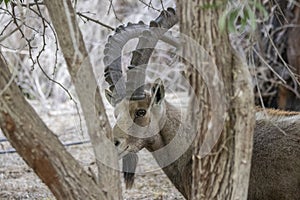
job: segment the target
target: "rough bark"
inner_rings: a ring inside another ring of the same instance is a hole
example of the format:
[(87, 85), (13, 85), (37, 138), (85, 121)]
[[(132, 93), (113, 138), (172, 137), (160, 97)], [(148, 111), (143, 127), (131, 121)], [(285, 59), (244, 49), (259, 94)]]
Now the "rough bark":
[(93, 73), (92, 66), (89, 59), (87, 50), (84, 43), (81, 32), (78, 26), (74, 9), (70, 0), (44, 0), (57, 35), (61, 49), (68, 67), (69, 72), (81, 105), (85, 119), (89, 135), (93, 146), (98, 167), (98, 178), (100, 187), (107, 191), (107, 199), (117, 199), (121, 198), (121, 191), (119, 175), (118, 169), (117, 155), (113, 145), (106, 137), (107, 134), (111, 139), (112, 132), (106, 115), (105, 110), (97, 85), (95, 77)]
[(208, 53), (211, 56), (212, 62), (216, 64), (222, 78), (222, 84), (218, 84), (217, 87), (224, 86), (224, 94), (223, 98), (228, 109), (225, 114), (226, 117), (223, 131), (210, 154), (201, 159), (200, 153), (201, 145), (205, 137), (212, 133), (209, 129), (208, 123), (211, 116), (212, 108), (220, 105), (212, 105), (209, 92), (205, 84), (210, 84), (204, 82), (201, 74), (193, 73), (190, 79), (196, 94), (201, 100), (198, 110), (199, 114), (195, 115), (194, 119), (199, 119), (199, 131), (195, 141), (193, 163), (193, 172), (192, 199), (247, 199), (247, 194), (251, 162), (252, 143), (254, 120), (253, 95), (250, 76), (247, 67), (234, 53), (231, 47), (227, 33), (221, 33), (218, 29), (218, 20), (222, 13), (225, 7), (221, 6), (212, 6), (209, 9), (207, 5), (219, 5), (219, 1), (215, 0), (195, 1), (177, 1), (177, 6), (179, 10), (180, 26), (180, 31), (197, 41)]
[(11, 75), (2, 57), (0, 55), (0, 126), (4, 134), (19, 154), (49, 188), (57, 199), (106, 199), (104, 193), (93, 178), (85, 172), (83, 168), (78, 163), (66, 150), (62, 144), (55, 135), (51, 132), (24, 98), (22, 93), (18, 87), (14, 82), (11, 82)]

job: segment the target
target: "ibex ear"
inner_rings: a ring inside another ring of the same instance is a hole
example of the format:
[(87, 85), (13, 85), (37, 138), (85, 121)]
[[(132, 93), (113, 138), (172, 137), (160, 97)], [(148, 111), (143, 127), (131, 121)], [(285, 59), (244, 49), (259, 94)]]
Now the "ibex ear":
[(154, 103), (157, 104), (161, 103), (165, 95), (165, 92), (163, 83), (161, 79), (159, 77), (158, 80), (157, 78), (152, 86), (151, 91), (151, 95), (153, 99), (154, 97)]
[(109, 103), (114, 106), (113, 104), (114, 100), (113, 102), (113, 96), (111, 91), (107, 89), (105, 89), (105, 96)]

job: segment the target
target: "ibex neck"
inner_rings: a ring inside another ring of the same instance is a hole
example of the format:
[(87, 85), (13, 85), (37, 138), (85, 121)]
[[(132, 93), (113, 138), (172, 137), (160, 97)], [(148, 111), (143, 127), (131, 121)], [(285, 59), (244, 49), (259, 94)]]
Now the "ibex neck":
[(178, 109), (173, 106), (167, 102), (165, 102), (166, 109), (165, 120), (164, 126), (161, 129), (161, 130), (155, 139), (155, 145), (152, 145), (152, 149), (149, 149), (160, 166), (178, 190), (187, 198), (189, 197), (190, 191), (188, 186), (191, 184), (191, 179), (192, 175), (191, 164), (191, 150), (190, 145), (184, 138), (184, 129), (181, 118), (182, 116)]
[(165, 100), (164, 105), (164, 111), (160, 113), (162, 113), (162, 115), (159, 120), (159, 126), (160, 131), (152, 138), (152, 141), (147, 148), (150, 152), (154, 152), (159, 150), (161, 149), (170, 143), (175, 136), (181, 124), (180, 117), (181, 117), (179, 111), (173, 106), (167, 102)]

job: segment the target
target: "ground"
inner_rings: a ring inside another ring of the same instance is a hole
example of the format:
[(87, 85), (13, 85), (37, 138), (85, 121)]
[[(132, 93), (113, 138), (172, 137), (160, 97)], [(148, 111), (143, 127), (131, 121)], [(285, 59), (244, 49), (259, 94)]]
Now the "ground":
[[(34, 173), (32, 169), (28, 167), (26, 163), (19, 157), (17, 153), (4, 153), (3, 151), (12, 150), (12, 148), (8, 142), (1, 141), (0, 144), (0, 172), (0, 199), (55, 199), (49, 190)], [(144, 150), (139, 153), (139, 164), (137, 169), (137, 173), (134, 186), (131, 190), (126, 190), (122, 180), (123, 198), (126, 199), (184, 199), (180, 193), (176, 189), (156, 163), (151, 154)], [(51, 130), (56, 133), (60, 140), (65, 143), (84, 141), (89, 140), (84, 130), (83, 131), (83, 135), (80, 130), (78, 115), (76, 110), (71, 102), (58, 105), (50, 101), (42, 102), (30, 101), (31, 104)], [(88, 171), (95, 168), (93, 153), (90, 143), (76, 145), (66, 147), (68, 150), (84, 167)], [(112, 117), (111, 110), (109, 110), (108, 114), (110, 118)], [(4, 137), (0, 132), (0, 142)]]

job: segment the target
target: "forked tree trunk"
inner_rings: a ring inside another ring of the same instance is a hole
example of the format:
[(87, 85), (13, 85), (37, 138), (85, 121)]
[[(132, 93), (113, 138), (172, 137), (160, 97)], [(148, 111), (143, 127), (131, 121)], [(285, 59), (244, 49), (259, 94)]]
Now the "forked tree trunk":
[(114, 146), (106, 136), (111, 137), (111, 128), (108, 122), (103, 103), (100, 95), (86, 48), (76, 18), (76, 13), (70, 0), (45, 0), (44, 2), (48, 10), (59, 41), (60, 47), (62, 51), (80, 102), (95, 155), (98, 168), (98, 178), (94, 177), (90, 177), (66, 150), (59, 141), (45, 125), (24, 98), (21, 92), (15, 83), (11, 80), (11, 76), (5, 63), (1, 57), (0, 62), (0, 122), (1, 128), (8, 139), (20, 155), (37, 174), (50, 189), (57, 199), (121, 199), (121, 191), (119, 173), (117, 169), (118, 165), (117, 155)]
[(0, 55), (0, 127), (4, 134), (18, 153), (49, 188), (57, 199), (106, 199), (105, 193), (91, 176), (87, 174), (77, 161), (70, 155), (55, 135), (47, 127), (34, 110), (25, 99), (22, 93), (14, 81), (11, 82), (12, 75), (9, 71), (7, 66), (2, 57)]
[(252, 142), (254, 123), (254, 106), (250, 75), (246, 65), (234, 54), (229, 42), (228, 33), (221, 33), (218, 28), (218, 21), (226, 6), (218, 6), (221, 1), (213, 0), (206, 0), (184, 1), (177, 0), (177, 7), (179, 14), (181, 32), (192, 38), (200, 44), (206, 50), (217, 67), (223, 80), (216, 85), (216, 90), (221, 92), (221, 86), (224, 85), (224, 93), (223, 100), (227, 109), (225, 115), (224, 127), (222, 133), (210, 153), (201, 159), (200, 147), (204, 139), (211, 134), (208, 124), (210, 118), (212, 114), (212, 107), (217, 107), (221, 105), (212, 105), (208, 90), (204, 82), (201, 74), (192, 73), (191, 84), (200, 101), (199, 114), (194, 116), (194, 120), (199, 120), (199, 129), (194, 147), (193, 168), (192, 199), (237, 199), (242, 200), (247, 198), (248, 183), (249, 179), (251, 162)]

